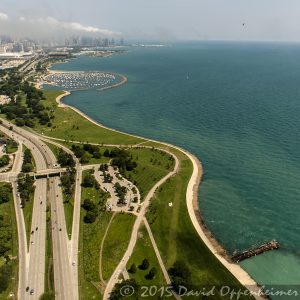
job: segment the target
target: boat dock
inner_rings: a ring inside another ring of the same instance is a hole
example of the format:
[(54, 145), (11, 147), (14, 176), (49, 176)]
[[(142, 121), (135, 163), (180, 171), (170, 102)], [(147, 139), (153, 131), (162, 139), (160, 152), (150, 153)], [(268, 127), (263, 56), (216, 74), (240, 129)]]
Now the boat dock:
[(231, 258), (234, 262), (239, 262), (246, 259), (263, 253), (268, 251), (273, 250), (279, 249), (279, 247), (280, 247), (278, 242), (274, 240), (271, 241), (266, 243), (258, 247), (251, 249), (238, 253), (234, 254)]

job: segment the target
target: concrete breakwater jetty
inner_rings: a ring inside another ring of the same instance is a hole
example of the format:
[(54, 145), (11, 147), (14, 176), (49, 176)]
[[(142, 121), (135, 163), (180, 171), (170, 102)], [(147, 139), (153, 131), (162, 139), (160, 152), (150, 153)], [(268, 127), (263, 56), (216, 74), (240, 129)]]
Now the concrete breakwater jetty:
[(280, 246), (278, 242), (274, 240), (271, 241), (266, 243), (265, 243), (258, 247), (244, 251), (239, 253), (235, 253), (231, 258), (234, 262), (239, 262), (246, 259), (263, 253), (268, 251), (273, 250), (279, 249)]

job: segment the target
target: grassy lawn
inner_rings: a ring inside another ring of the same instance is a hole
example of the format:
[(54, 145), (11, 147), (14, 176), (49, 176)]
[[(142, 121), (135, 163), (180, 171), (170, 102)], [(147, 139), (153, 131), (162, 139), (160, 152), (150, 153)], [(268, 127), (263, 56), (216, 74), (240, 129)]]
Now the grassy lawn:
[[(9, 202), (7, 202), (0, 204), (0, 211), (1, 225), (4, 227), (1, 227), (0, 240), (1, 245), (5, 245), (8, 249), (4, 254), (9, 256), (10, 260), (5, 262), (4, 255), (0, 257), (0, 272), (6, 268), (9, 270), (9, 280), (8, 285), (6, 289), (0, 292), (0, 299), (8, 299), (10, 292), (17, 296), (18, 276), (18, 235), (16, 223), (14, 203), (12, 192), (9, 196)], [(7, 183), (0, 183), (0, 190), (7, 187), (11, 185)]]
[(17, 143), (13, 140), (9, 138), (1, 131), (0, 132), (0, 138), (4, 138), (4, 136), (7, 141), (6, 146), (6, 150), (7, 154), (11, 154), (16, 152), (18, 149), (18, 143)]
[(49, 148), (53, 153), (57, 160), (59, 152), (60, 148), (53, 144), (46, 142), (44, 142)]
[(52, 242), (52, 235), (51, 214), (50, 205), (51, 204), (47, 203), (47, 214), (46, 235), (46, 247), (45, 268), (45, 293), (53, 293), (54, 289), (54, 282), (53, 263)]
[(18, 145), (15, 141), (11, 140), (9, 140), (7, 144), (7, 148), (6, 150), (8, 154), (10, 154), (15, 153), (18, 149)]
[[(72, 232), (73, 215), (74, 205), (74, 201), (72, 197), (72, 200), (67, 201), (69, 202), (64, 202), (64, 209), (66, 225), (68, 236), (70, 240)], [(63, 196), (64, 200), (66, 197), (64, 194)]]
[[(30, 151), (32, 158), (30, 162), (31, 163), (33, 167), (32, 172), (35, 172), (36, 170), (36, 165), (34, 157), (32, 156), (32, 152), (29, 150)], [(24, 145), (22, 145), (22, 151), (24, 155), (25, 150), (28, 150), (28, 148)], [(23, 164), (24, 166), (24, 161)]]
[(141, 196), (141, 201), (146, 196), (155, 183), (172, 171), (174, 167), (174, 160), (170, 160), (170, 155), (162, 151), (146, 148), (132, 148), (128, 151), (133, 155), (133, 160), (137, 162), (138, 166), (132, 171), (126, 173), (126, 178), (135, 183), (139, 189)]
[(24, 220), (25, 224), (27, 240), (27, 244), (29, 245), (30, 239), (31, 225), (32, 217), (33, 207), (34, 197), (34, 193), (30, 194), (30, 200), (25, 202), (27, 203), (23, 209)]
[(136, 217), (133, 215), (120, 213), (116, 215), (111, 224), (103, 247), (102, 262), (103, 269), (102, 272), (104, 280), (108, 280), (119, 263), (124, 254), (129, 242), (132, 230), (133, 225)]
[(52, 127), (47, 127), (36, 123), (35, 130), (48, 136), (70, 140), (75, 140), (84, 142), (112, 144), (134, 144), (142, 142), (142, 139), (111, 131), (100, 127), (90, 122), (82, 116), (71, 109), (66, 107), (64, 108), (58, 108), (55, 98), (63, 92), (58, 91), (46, 90), (44, 92), (47, 99), (42, 102), (45, 106), (50, 108), (51, 113), (56, 116), (52, 121), (53, 121)]
[[(137, 284), (142, 285), (157, 285), (161, 286), (166, 285), (166, 283), (162, 272), (155, 253), (150, 240), (146, 227), (142, 226), (139, 231), (138, 235), (138, 239), (135, 246), (133, 253), (127, 265), (127, 269), (129, 269), (133, 263), (136, 265), (137, 269), (136, 273), (129, 273), (130, 278), (136, 279)], [(148, 271), (154, 266), (158, 271), (156, 276), (152, 280), (146, 279), (146, 275), (150, 272)], [(138, 267), (142, 263), (143, 259), (147, 259), (150, 265), (147, 270), (143, 270)]]
[[(204, 285), (214, 285), (219, 286), (226, 285), (235, 286), (238, 288), (242, 288), (235, 278), (224, 268), (209, 250), (199, 237), (192, 224), (187, 211), (185, 195), (187, 186), (192, 170), (192, 162), (186, 158), (183, 159), (183, 154), (180, 154), (181, 158), (181, 164), (178, 176), (172, 178), (167, 181), (155, 196), (149, 209), (147, 214), (147, 218), (149, 222), (164, 262), (168, 269), (172, 266), (175, 261), (180, 260), (185, 262), (192, 275), (191, 282), (194, 289), (199, 289)], [(173, 202), (173, 207), (169, 207), (168, 202)], [(222, 299), (216, 294), (213, 299)], [(196, 297), (191, 297), (191, 299), (199, 299)], [(251, 299), (247, 297), (241, 299)], [(226, 296), (221, 298), (226, 299)]]
[[(79, 249), (79, 276), (80, 298), (85, 300), (96, 299), (100, 299), (100, 293), (96, 286), (100, 288), (99, 267), (99, 258), (101, 241), (104, 235), (107, 226), (111, 217), (111, 213), (104, 212), (100, 212), (99, 215), (94, 223), (88, 224), (84, 222), (85, 211), (82, 207), (81, 211), (81, 215)], [(106, 197), (106, 194), (100, 190), (93, 188), (82, 188), (81, 202), (88, 198), (97, 203), (97, 199), (101, 197)]]

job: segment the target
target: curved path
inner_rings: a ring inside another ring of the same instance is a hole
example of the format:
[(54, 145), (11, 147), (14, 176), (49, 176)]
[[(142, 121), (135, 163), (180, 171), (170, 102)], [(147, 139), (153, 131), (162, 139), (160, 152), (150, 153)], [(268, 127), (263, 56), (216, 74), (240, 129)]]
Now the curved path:
[(105, 286), (106, 284), (106, 282), (103, 277), (102, 270), (102, 255), (104, 243), (112, 222), (116, 214), (116, 212), (113, 213), (105, 232), (103, 238), (101, 242), (100, 250), (99, 261), (99, 276), (101, 281)]

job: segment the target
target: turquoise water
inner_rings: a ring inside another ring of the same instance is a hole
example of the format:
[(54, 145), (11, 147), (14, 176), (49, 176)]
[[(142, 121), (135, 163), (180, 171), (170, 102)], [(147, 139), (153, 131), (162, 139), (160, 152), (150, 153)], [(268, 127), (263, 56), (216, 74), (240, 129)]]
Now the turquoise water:
[(106, 58), (82, 57), (65, 64), (56, 65), (54, 69), (67, 70), (109, 71), (122, 73), (128, 77), (128, 83), (118, 88), (104, 91), (79, 91), (66, 98), (65, 102), (78, 108), (105, 125), (124, 131), (179, 145), (197, 155), (204, 165), (205, 175), (199, 194), (199, 202), (206, 224), (229, 252), (246, 249), (272, 239), (278, 240), (282, 246), (279, 251), (268, 253), (242, 263), (243, 267), (261, 283), (270, 284), (300, 284), (300, 241), (299, 237), (300, 225), (300, 135), (300, 44), (210, 43), (201, 42), (186, 45), (180, 44), (171, 47), (157, 48), (133, 48), (128, 53)]

